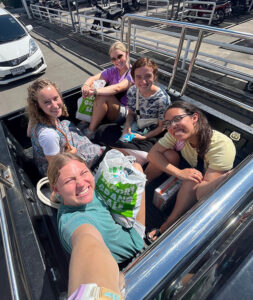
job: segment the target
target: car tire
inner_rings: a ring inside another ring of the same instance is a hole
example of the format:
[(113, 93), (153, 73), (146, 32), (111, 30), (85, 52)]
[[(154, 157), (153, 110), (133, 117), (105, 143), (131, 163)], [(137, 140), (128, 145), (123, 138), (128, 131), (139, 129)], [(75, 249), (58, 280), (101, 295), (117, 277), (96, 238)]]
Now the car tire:
[(222, 23), (223, 22), (225, 18), (225, 14), (223, 10), (218, 10), (214, 12), (212, 23), (213, 25), (217, 25)]
[(248, 92), (253, 93), (253, 82), (249, 81), (245, 86), (244, 90)]

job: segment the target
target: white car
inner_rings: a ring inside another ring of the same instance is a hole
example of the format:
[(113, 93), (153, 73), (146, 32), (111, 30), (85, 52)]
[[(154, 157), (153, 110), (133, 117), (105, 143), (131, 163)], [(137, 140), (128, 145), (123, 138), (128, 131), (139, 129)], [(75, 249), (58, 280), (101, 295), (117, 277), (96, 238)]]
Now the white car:
[(0, 8), (0, 85), (8, 84), (10, 82), (43, 72), (47, 66), (43, 55), (39, 47), (32, 37), (28, 33), (34, 28), (30, 25), (24, 26), (12, 15), (4, 9)]

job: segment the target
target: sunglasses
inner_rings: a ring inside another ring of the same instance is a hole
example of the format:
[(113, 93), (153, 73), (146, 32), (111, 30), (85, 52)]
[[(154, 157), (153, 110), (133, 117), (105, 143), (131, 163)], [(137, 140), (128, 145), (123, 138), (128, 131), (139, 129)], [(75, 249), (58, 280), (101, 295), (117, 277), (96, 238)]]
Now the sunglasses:
[(164, 128), (168, 129), (173, 125), (180, 122), (183, 118), (189, 115), (193, 115), (189, 113), (185, 113), (187, 114), (184, 114), (176, 116), (171, 120), (164, 120), (162, 125), (163, 125)]
[(111, 57), (111, 61), (114, 62), (117, 60), (120, 60), (123, 56), (123, 54), (119, 54), (115, 59), (115, 57)]

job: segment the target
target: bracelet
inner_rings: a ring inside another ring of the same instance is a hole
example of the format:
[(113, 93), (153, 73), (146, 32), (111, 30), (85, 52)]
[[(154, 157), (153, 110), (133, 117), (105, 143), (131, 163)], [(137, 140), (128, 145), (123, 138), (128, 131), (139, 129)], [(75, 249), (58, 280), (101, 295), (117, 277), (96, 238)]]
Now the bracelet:
[(90, 86), (88, 84), (84, 83), (83, 86), (86, 86), (90, 88)]

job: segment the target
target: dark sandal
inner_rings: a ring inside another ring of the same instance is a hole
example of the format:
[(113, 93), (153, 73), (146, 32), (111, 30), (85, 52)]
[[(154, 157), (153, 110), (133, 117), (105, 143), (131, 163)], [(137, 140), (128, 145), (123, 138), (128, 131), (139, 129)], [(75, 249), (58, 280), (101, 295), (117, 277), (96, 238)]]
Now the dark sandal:
[[(148, 245), (152, 244), (155, 240), (152, 240), (154, 239), (150, 237), (149, 234), (146, 234), (145, 241), (147, 244)], [(152, 237), (159, 237), (161, 235), (160, 228), (155, 228), (157, 229), (153, 229), (150, 231), (156, 230), (155, 235)]]

